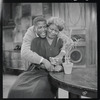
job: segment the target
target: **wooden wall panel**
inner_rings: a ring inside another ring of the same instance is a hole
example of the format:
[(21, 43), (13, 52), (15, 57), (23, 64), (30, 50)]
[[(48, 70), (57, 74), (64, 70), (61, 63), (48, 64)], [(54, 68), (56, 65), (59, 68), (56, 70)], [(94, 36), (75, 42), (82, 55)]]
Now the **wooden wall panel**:
[(46, 19), (50, 18), (52, 15), (52, 4), (50, 3), (43, 3), (42, 7), (43, 5), (43, 14)]
[(31, 3), (31, 16), (33, 16), (42, 15), (43, 14), (42, 9), (42, 3)]
[(96, 57), (97, 53), (97, 20), (96, 16), (97, 18), (96, 12), (97, 14), (96, 8), (96, 4), (94, 3), (63, 3), (65, 4), (61, 3), (53, 3), (52, 6), (52, 15), (55, 16), (61, 17), (63, 20), (64, 18), (64, 20), (66, 24), (66, 29), (71, 30), (72, 28), (72, 32), (74, 30), (85, 30), (85, 34), (83, 34), (87, 36), (85, 36), (86, 40), (85, 38), (86, 44), (86, 59), (87, 57), (86, 63), (87, 65), (96, 64), (97, 60), (97, 55)]
[(69, 23), (69, 27), (74, 28), (85, 28), (83, 27), (84, 25), (84, 5), (83, 5), (79, 3), (68, 3), (67, 6), (68, 4), (67, 10), (68, 8), (68, 17)]
[(86, 49), (87, 53), (87, 64), (91, 65), (96, 64), (96, 59), (97, 61), (96, 57), (97, 45), (97, 13), (96, 9), (95, 4), (89, 3), (91, 4), (86, 4), (86, 24), (87, 32), (86, 36), (87, 50)]
[(64, 19), (64, 17), (65, 9), (64, 11), (65, 7), (64, 9), (65, 4), (64, 3), (60, 3), (58, 4), (59, 6), (59, 17), (63, 19)]

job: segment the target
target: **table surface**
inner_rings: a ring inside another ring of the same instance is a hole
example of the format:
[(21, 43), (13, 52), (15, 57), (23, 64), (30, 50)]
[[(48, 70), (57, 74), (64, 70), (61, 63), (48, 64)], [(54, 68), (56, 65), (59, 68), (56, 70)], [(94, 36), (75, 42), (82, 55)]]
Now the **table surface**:
[(95, 69), (95, 67), (87, 67), (85, 68), (74, 68), (72, 69), (72, 73), (70, 74), (66, 74), (63, 72), (57, 72), (59, 73), (55, 72), (50, 72), (50, 77), (54, 80), (59, 83), (59, 86), (62, 85), (70, 86), (75, 87), (81, 89), (83, 89), (95, 92), (97, 93), (97, 73)]

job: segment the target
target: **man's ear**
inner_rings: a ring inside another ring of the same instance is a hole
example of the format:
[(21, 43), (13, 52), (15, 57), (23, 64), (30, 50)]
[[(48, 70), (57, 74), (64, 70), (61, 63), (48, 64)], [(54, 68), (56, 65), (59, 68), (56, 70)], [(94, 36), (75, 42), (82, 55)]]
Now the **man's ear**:
[(36, 33), (37, 31), (37, 26), (34, 26), (34, 29)]

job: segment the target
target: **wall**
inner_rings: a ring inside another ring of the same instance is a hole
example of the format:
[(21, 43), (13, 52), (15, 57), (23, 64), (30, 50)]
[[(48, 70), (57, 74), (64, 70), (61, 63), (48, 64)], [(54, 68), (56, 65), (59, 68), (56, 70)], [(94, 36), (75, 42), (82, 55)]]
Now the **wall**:
[[(44, 14), (42, 12), (42, 3), (20, 3), (16, 4), (16, 6), (13, 6), (15, 10), (13, 12), (13, 18), (14, 24), (13, 26), (8, 24), (8, 25), (4, 23), (8, 23), (10, 21), (7, 19), (10, 19), (10, 13), (9, 15), (10, 9), (9, 10), (10, 6), (10, 4), (9, 3), (5, 3), (4, 5), (4, 9), (3, 7), (4, 11), (3, 12), (4, 18), (3, 16), (4, 22), (2, 22), (6, 25), (4, 26), (3, 30), (3, 38), (4, 48), (7, 48), (6, 44), (7, 45), (9, 45), (9, 48), (7, 49), (11, 49), (14, 48), (10, 45), (9, 44), (9, 43), (13, 45), (20, 42), (21, 43), (22, 43), (22, 39), (24, 35), (27, 30), (32, 24), (32, 17)], [(12, 5), (15, 5), (15, 4), (12, 3)], [(9, 28), (10, 25), (12, 28)], [(5, 27), (6, 26), (8, 26), (8, 28)]]
[[(69, 31), (72, 30), (72, 34), (78, 34), (78, 32), (81, 36), (84, 35), (86, 42), (86, 60), (87, 65), (91, 64), (95, 64), (96, 63), (97, 41), (97, 20), (96, 15), (97, 11), (96, 10), (96, 6), (95, 4), (81, 3), (19, 3), (17, 4), (13, 4), (14, 9), (13, 14), (14, 21), (14, 25), (10, 25), (12, 26), (10, 28), (8, 24), (8, 27), (3, 28), (3, 46), (5, 50), (15, 49), (14, 48), (14, 47), (18, 42), (22, 43), (22, 39), (26, 31), (32, 24), (33, 19), (35, 16), (42, 15), (47, 19), (51, 17), (52, 16), (57, 16), (63, 19), (65, 19), (64, 20), (66, 24), (66, 30)], [(4, 11), (5, 15), (4, 17), (6, 21), (10, 17), (9, 12), (8, 5), (6, 3), (5, 13)], [(68, 33), (70, 32), (66, 32)]]
[[(96, 57), (97, 53), (96, 55), (97, 49), (97, 15), (96, 4), (94, 3), (52, 3), (52, 16), (56, 16), (61, 18), (64, 19), (64, 20), (66, 24), (66, 30), (68, 31), (69, 29), (69, 31), (72, 30), (71, 34), (73, 35), (75, 34), (82, 35), (80, 36), (84, 35), (86, 44), (85, 46), (86, 52), (85, 50), (86, 54), (86, 57), (84, 56), (86, 59), (86, 65), (95, 65), (97, 61), (97, 55)], [(84, 44), (83, 42), (82, 45)], [(66, 32), (68, 33), (70, 32), (68, 32)]]
[[(3, 9), (4, 9), (3, 12), (3, 51), (4, 49), (3, 54), (5, 65), (7, 67), (16, 69), (18, 67), (20, 69), (22, 68), (23, 70), (23, 66), (27, 68), (28, 66), (28, 62), (23, 60), (22, 62), (20, 54), (19, 50), (17, 53), (17, 51), (13, 51), (16, 46), (16, 45), (20, 45), (22, 44), (22, 40), (24, 35), (27, 30), (32, 24), (32, 19), (35, 15), (36, 16), (44, 14), (42, 12), (42, 3), (19, 3), (15, 4), (13, 2), (12, 4), (6, 3), (8, 4), (4, 4)], [(9, 10), (12, 10), (13, 25), (11, 24), (9, 23), (11, 23), (10, 19), (11, 15), (10, 16), (11, 12), (10, 14), (11, 11)], [(12, 5), (12, 9), (10, 9), (10, 5)], [(14, 8), (14, 12), (13, 10)]]

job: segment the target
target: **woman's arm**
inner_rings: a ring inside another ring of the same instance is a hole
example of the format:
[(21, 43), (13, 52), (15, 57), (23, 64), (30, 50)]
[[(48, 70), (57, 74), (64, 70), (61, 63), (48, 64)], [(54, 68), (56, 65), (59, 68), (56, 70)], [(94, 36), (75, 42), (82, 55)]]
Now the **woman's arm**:
[[(73, 46), (74, 44), (73, 40), (71, 38), (66, 35), (65, 35), (65, 33), (61, 32), (59, 33), (58, 38), (60, 38), (63, 41), (63, 44), (62, 44), (63, 45), (60, 52), (56, 57), (53, 58), (59, 58), (61, 61), (64, 55), (65, 56), (72, 45)], [(67, 46), (70, 46), (70, 47)], [(64, 31), (65, 32), (65, 31)], [(67, 47), (68, 47), (68, 48)]]

